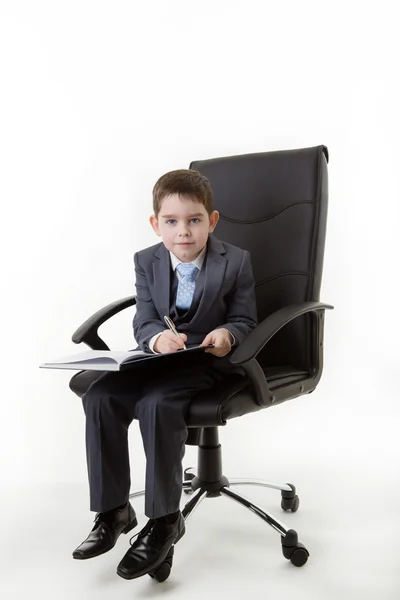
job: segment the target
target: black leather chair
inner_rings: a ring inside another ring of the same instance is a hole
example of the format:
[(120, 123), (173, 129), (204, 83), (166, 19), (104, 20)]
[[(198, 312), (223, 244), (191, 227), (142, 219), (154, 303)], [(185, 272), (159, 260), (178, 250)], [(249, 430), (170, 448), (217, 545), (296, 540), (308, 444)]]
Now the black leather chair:
[[(224, 495), (245, 506), (271, 526), (281, 535), (283, 556), (297, 566), (305, 565), (309, 554), (292, 528), (288, 530), (272, 516), (233, 491), (232, 487), (239, 484), (260, 485), (281, 490), (281, 506), (283, 510), (298, 511), (299, 501), (295, 487), (289, 483), (279, 484), (256, 480), (229, 480), (223, 475), (221, 449), (218, 438), (218, 427), (226, 424), (228, 420), (269, 407), (314, 391), (321, 377), (323, 365), (323, 335), (325, 310), (333, 307), (319, 301), (324, 251), (328, 198), (328, 151), (325, 146), (243, 155), (192, 162), (190, 166), (207, 176), (213, 189), (215, 207), (221, 214), (215, 234), (218, 238), (248, 250), (251, 255), (255, 280), (259, 324), (232, 354), (230, 360), (232, 364), (244, 366), (247, 377), (232, 376), (210, 392), (204, 392), (193, 398), (187, 420), (189, 431), (187, 443), (199, 445), (197, 474), (185, 471), (184, 491), (193, 495), (182, 510), (185, 520), (204, 497)], [(91, 349), (109, 349), (97, 333), (99, 326), (118, 312), (135, 304), (135, 296), (111, 303), (91, 317), (74, 333), (72, 338), (75, 343), (85, 342)], [(70, 384), (72, 390), (81, 397), (98, 373), (84, 370), (73, 377)], [(160, 582), (169, 577), (172, 559), (160, 566), (152, 576)], [(145, 493), (141, 491), (130, 495), (134, 497)]]

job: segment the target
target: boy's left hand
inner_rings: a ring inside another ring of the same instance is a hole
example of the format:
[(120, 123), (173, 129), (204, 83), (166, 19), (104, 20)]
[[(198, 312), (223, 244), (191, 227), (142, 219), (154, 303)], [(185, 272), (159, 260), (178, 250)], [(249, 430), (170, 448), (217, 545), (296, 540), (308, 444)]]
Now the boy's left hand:
[(215, 346), (213, 348), (207, 349), (204, 352), (212, 354), (219, 357), (222, 357), (226, 355), (230, 352), (232, 344), (232, 340), (230, 332), (227, 329), (222, 328), (211, 331), (205, 338), (201, 344), (201, 346), (207, 346), (208, 344), (212, 344)]

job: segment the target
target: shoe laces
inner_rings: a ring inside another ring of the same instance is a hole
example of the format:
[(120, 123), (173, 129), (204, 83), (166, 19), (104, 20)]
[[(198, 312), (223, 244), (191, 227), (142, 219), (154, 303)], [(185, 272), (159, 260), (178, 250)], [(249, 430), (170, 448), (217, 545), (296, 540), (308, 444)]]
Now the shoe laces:
[(150, 519), (143, 529), (136, 534), (131, 537), (129, 541), (129, 542), (132, 547), (133, 543), (132, 541), (136, 538), (143, 537), (152, 531), (156, 523), (154, 519)]
[(95, 525), (93, 529), (97, 527), (100, 523), (104, 526), (111, 532), (112, 532), (112, 528), (108, 522), (106, 521), (108, 520), (106, 515), (103, 513), (97, 513), (94, 520)]

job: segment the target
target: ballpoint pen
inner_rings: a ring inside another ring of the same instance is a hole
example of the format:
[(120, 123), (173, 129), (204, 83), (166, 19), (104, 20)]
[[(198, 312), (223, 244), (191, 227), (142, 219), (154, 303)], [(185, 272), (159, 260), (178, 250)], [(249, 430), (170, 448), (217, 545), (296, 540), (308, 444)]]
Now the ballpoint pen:
[[(181, 337), (180, 336), (173, 322), (168, 316), (164, 316), (164, 319), (167, 325), (172, 332), (179, 337)], [(186, 350), (187, 349), (185, 344), (183, 344), (183, 348)]]

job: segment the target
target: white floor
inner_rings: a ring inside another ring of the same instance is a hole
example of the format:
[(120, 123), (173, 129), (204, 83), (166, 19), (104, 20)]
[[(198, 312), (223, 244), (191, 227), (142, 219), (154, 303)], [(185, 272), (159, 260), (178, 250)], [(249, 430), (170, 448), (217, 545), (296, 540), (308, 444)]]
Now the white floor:
[[(194, 512), (187, 524), (187, 532), (177, 546), (173, 570), (169, 579), (162, 584), (153, 582), (148, 576), (132, 581), (125, 581), (116, 575), (116, 566), (128, 547), (130, 537), (122, 535), (113, 551), (86, 562), (71, 559), (71, 552), (90, 530), (92, 514), (84, 510), (87, 500), (87, 491), (83, 484), (12, 490), (4, 495), (1, 553), (1, 598), (6, 599), (32, 597), (63, 599), (125, 598), (140, 597), (144, 598), (169, 597), (176, 599), (274, 597), (314, 600), (348, 598), (396, 600), (400, 597), (399, 510), (399, 485), (394, 483), (388, 471), (374, 478), (374, 486), (369, 485), (367, 469), (353, 473), (326, 465), (330, 477), (323, 476), (315, 460), (310, 466), (298, 466), (297, 486), (301, 504), (298, 513), (283, 513), (280, 508), (279, 492), (255, 487), (235, 488), (274, 513), (279, 520), (296, 529), (311, 555), (307, 564), (300, 569), (293, 566), (281, 555), (279, 535), (249, 511), (225, 498), (205, 499)], [(141, 498), (134, 503), (142, 526), (145, 522)]]
[[(1, 491), (0, 598), (5, 600), (31, 598), (70, 600), (145, 598), (201, 599), (210, 598), (262, 598), (286, 600), (398, 600), (400, 596), (400, 494), (398, 425), (400, 420), (400, 409), (396, 387), (375, 390), (368, 381), (369, 393), (360, 393), (360, 381), (367, 381), (366, 376), (354, 379), (353, 388), (344, 399), (328, 379), (319, 395), (307, 396), (272, 409), (230, 421), (220, 432), (223, 454), (224, 473), (228, 476), (260, 478), (295, 483), (301, 505), (297, 513), (284, 513), (280, 508), (280, 491), (251, 486), (232, 488), (247, 496), (299, 533), (299, 539), (311, 553), (308, 563), (299, 569), (282, 557), (279, 534), (251, 512), (225, 497), (204, 500), (188, 521), (186, 534), (177, 545), (172, 573), (166, 583), (157, 583), (147, 576), (129, 582), (116, 576), (116, 567), (129, 546), (129, 536), (122, 535), (115, 548), (104, 555), (88, 561), (72, 560), (71, 552), (90, 532), (94, 515), (88, 511), (88, 492), (86, 480), (83, 437), (70, 440), (69, 430), (60, 429), (60, 441), (42, 446), (35, 459), (44, 461), (53, 448), (65, 448), (64, 460), (58, 456), (53, 475), (66, 480), (60, 484), (13, 486), (0, 480)], [(138, 428), (133, 426), (131, 436), (133, 490), (142, 482), (143, 469), (138, 457), (142, 451)], [(196, 464), (196, 448), (187, 447), (184, 467)], [(142, 497), (134, 501), (141, 528), (145, 522)], [(39, 471), (31, 475), (31, 481), (40, 476)], [(77, 421), (82, 414), (76, 406)]]

